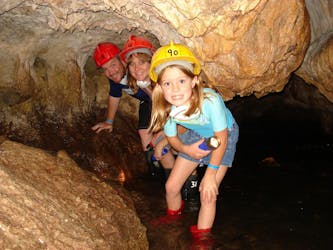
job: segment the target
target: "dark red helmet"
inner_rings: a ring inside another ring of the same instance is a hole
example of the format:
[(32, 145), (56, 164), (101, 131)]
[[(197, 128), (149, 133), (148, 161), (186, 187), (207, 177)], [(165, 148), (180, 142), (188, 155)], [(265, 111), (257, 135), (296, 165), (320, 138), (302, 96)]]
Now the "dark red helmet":
[(114, 44), (110, 42), (106, 42), (102, 43), (99, 43), (95, 49), (93, 56), (96, 64), (99, 68), (100, 67), (107, 62), (112, 59), (120, 53), (120, 51), (119, 47)]

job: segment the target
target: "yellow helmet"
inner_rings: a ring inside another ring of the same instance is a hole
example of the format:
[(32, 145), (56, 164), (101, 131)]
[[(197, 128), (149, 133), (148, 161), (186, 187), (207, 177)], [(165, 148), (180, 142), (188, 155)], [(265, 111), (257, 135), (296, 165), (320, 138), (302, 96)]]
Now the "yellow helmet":
[(197, 59), (188, 47), (180, 44), (175, 44), (171, 40), (170, 44), (159, 48), (154, 54), (151, 61), (150, 71), (149, 74), (152, 81), (157, 82), (158, 73), (162, 71), (161, 70), (169, 65), (173, 64), (178, 64), (183, 65), (187, 63), (191, 65), (191, 69), (194, 74), (197, 75), (201, 72), (201, 67)]

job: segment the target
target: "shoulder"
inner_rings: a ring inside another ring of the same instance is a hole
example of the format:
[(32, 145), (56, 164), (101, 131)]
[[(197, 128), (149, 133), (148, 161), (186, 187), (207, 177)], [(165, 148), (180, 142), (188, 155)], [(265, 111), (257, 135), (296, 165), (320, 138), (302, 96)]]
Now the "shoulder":
[(213, 112), (214, 113), (224, 108), (225, 106), (224, 102), (221, 95), (214, 90), (212, 89), (205, 89), (204, 92), (203, 109), (204, 113), (209, 113)]
[(204, 88), (203, 91), (204, 99), (204, 103), (207, 102), (217, 102), (215, 101), (221, 100), (221, 96), (214, 90), (210, 88)]

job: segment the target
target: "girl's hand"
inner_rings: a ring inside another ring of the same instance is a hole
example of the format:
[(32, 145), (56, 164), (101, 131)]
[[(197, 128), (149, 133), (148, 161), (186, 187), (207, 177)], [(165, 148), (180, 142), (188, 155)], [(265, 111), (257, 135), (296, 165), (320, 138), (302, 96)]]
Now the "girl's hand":
[(218, 193), (218, 187), (215, 175), (206, 175), (205, 173), (205, 175), (203, 178), (199, 187), (199, 190), (201, 194), (202, 199), (207, 202), (210, 203), (216, 201)]
[(156, 160), (159, 160), (163, 158), (166, 153), (163, 154), (164, 149), (168, 148), (167, 149), (169, 152), (170, 148), (170, 145), (168, 145), (168, 140), (164, 137), (163, 139), (158, 142), (157, 143), (154, 148), (154, 156)]
[(155, 156), (156, 160), (159, 160), (163, 157), (162, 152), (163, 149), (165, 145), (164, 145), (160, 143), (159, 143), (155, 146), (154, 153), (154, 158)]
[(204, 142), (204, 139), (202, 139), (190, 145), (185, 146), (187, 147), (186, 154), (187, 154), (192, 157), (196, 159), (200, 159), (206, 156), (210, 153), (211, 153), (211, 150), (203, 150), (199, 148), (199, 145)]

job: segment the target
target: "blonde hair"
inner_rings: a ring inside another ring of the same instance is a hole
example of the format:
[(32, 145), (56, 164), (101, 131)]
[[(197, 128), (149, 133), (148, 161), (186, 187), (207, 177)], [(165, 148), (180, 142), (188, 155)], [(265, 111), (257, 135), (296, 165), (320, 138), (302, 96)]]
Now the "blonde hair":
[(139, 52), (130, 55), (127, 61), (127, 65), (126, 69), (128, 77), (128, 85), (131, 90), (136, 94), (139, 88), (137, 84), (137, 79), (136, 79), (130, 74), (129, 70), (129, 66), (133, 59), (133, 55), (135, 54), (139, 59), (140, 60), (144, 62), (151, 62), (152, 56), (145, 53), (141, 53)]
[[(161, 85), (159, 84), (164, 73), (167, 68), (177, 68), (183, 72), (184, 74), (193, 79), (196, 75), (191, 71), (187, 68), (180, 65), (174, 64), (166, 67), (158, 74), (157, 83), (153, 90), (152, 97), (152, 111), (151, 120), (149, 128), (152, 132), (157, 132), (163, 128), (169, 116), (171, 109), (172, 105), (165, 100), (162, 89)], [(201, 108), (204, 96), (203, 91), (203, 84), (199, 78), (192, 90), (192, 94), (190, 100), (190, 105), (188, 111), (184, 114), (188, 116), (194, 113), (199, 109), (201, 112)]]

